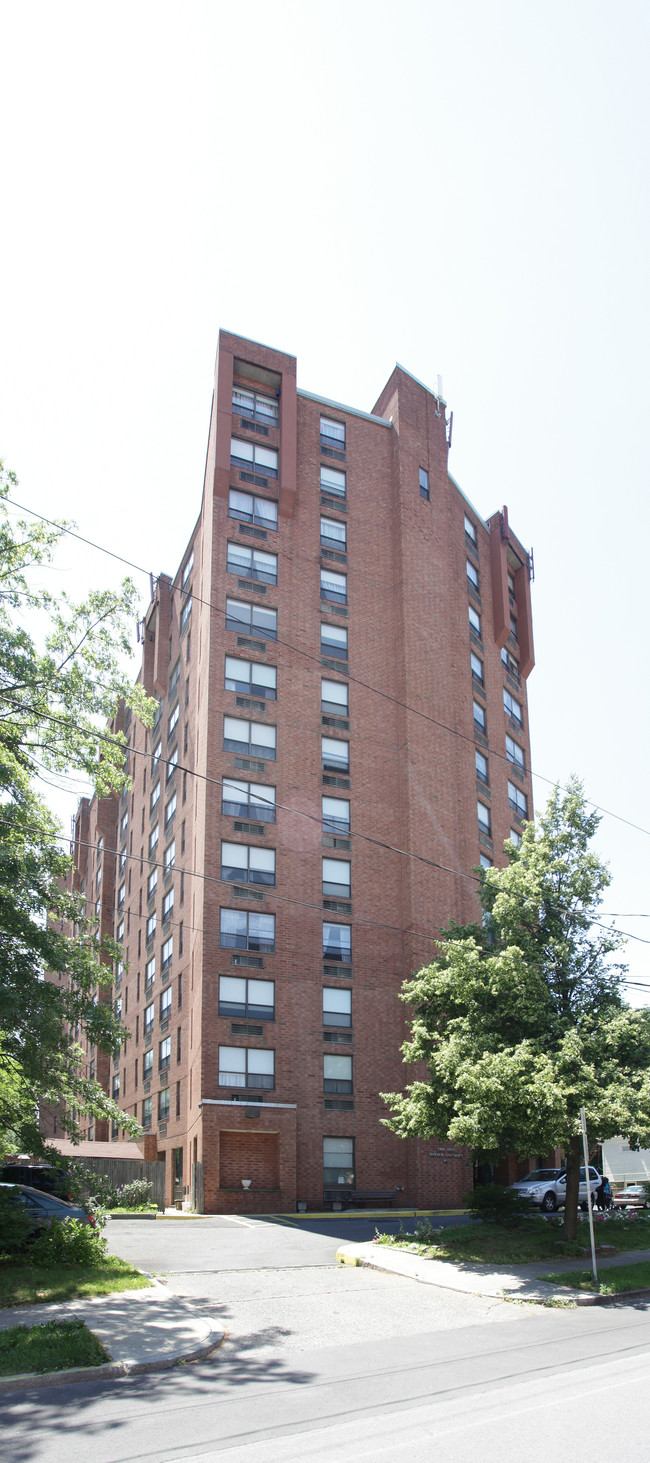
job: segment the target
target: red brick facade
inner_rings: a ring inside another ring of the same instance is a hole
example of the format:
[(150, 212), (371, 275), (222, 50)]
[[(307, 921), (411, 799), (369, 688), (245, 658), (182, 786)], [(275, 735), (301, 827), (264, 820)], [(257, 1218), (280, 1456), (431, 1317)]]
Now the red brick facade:
[[(118, 867), (112, 879), (105, 849), (101, 887), (107, 910), (121, 888), (125, 971), (117, 986), (131, 1038), (110, 1072), (120, 1072), (120, 1102), (146, 1124), (167, 1159), (169, 1197), (191, 1190), (194, 1164), (203, 1164), (205, 1211), (292, 1209), (298, 1201), (318, 1208), (337, 1182), (332, 1157), (324, 1184), (323, 1140), (339, 1138), (344, 1187), (402, 1190), (404, 1202), (425, 1206), (455, 1204), (470, 1182), (466, 1154), (443, 1142), (401, 1142), (383, 1126), (382, 1091), (401, 1089), (412, 1075), (400, 1061), (406, 1014), (398, 996), (404, 978), (434, 954), (437, 933), (450, 920), (473, 921), (478, 910), (472, 870), (481, 855), (503, 861), (502, 843), (531, 804), (525, 677), (533, 665), (528, 556), (509, 529), (506, 509), (482, 521), (448, 473), (445, 404), (398, 366), (370, 414), (325, 401), (296, 388), (295, 359), (221, 332), (202, 509), (174, 580), (161, 575), (144, 623), (143, 683), (161, 702), (153, 734), (134, 722), (128, 728), (133, 788), (116, 809)], [(78, 868), (89, 889), (99, 867), (95, 851), (77, 847)], [(95, 841), (99, 815), (81, 805), (78, 843)], [(222, 812), (222, 778), (253, 785), (251, 794), (231, 792)], [(276, 728), (276, 755), (257, 728)], [(263, 797), (275, 787), (275, 821)], [(475, 752), (487, 759), (477, 782)]]

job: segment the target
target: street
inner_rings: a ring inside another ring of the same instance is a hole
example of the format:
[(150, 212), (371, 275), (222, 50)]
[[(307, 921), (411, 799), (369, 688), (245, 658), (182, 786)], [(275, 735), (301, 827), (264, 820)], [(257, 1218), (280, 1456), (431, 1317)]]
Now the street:
[[(598, 1308), (545, 1310), (421, 1285), (401, 1277), (331, 1263), (339, 1236), (270, 1221), (207, 1219), (192, 1221), (130, 1222), (109, 1227), (111, 1248), (125, 1256), (138, 1249), (141, 1264), (166, 1276), (165, 1284), (227, 1327), (225, 1343), (206, 1361), (164, 1372), (100, 1383), (58, 1387), (5, 1398), (0, 1413), (4, 1457), (16, 1463), (130, 1463), (137, 1459), (163, 1463), (209, 1463), (223, 1456), (235, 1463), (327, 1463), (340, 1454), (395, 1463), (427, 1463), (443, 1444), (445, 1463), (466, 1463), (480, 1447), (481, 1463), (511, 1463), (538, 1454), (540, 1438), (554, 1439), (577, 1460), (592, 1460), (595, 1436), (608, 1435), (632, 1462), (646, 1458), (645, 1390), (650, 1379), (650, 1307), (645, 1301)], [(350, 1237), (351, 1222), (337, 1219), (334, 1227)]]

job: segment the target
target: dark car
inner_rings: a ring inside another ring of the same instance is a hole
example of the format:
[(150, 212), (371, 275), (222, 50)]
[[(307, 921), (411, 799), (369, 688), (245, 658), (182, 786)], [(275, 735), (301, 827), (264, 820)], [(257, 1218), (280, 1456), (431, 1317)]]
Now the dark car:
[(75, 1219), (97, 1228), (95, 1217), (80, 1205), (70, 1203), (30, 1186), (20, 1184), (14, 1185), (1, 1181), (0, 1188), (14, 1192), (17, 1201), (23, 1204), (34, 1224), (36, 1230), (41, 1230), (52, 1218), (63, 1221)]
[(72, 1188), (70, 1176), (64, 1169), (52, 1164), (15, 1160), (6, 1163), (0, 1167), (0, 1182), (27, 1186), (52, 1195), (68, 1202), (72, 1202)]

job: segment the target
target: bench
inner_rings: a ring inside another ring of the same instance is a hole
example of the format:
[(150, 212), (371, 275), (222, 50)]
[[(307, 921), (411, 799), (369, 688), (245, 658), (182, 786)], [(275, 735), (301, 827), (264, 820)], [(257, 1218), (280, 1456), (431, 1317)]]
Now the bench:
[(393, 1205), (396, 1195), (401, 1191), (395, 1188), (390, 1190), (359, 1190), (342, 1187), (335, 1189), (324, 1190), (324, 1201), (329, 1202), (343, 1202), (347, 1205), (353, 1206), (370, 1202), (385, 1205)]

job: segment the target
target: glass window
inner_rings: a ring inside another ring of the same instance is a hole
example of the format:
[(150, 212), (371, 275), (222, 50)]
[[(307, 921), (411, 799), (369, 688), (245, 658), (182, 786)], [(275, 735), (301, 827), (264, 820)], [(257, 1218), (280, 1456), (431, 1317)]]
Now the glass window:
[(143, 1079), (147, 1080), (151, 1077), (153, 1070), (153, 1049), (145, 1052), (143, 1056)]
[(344, 1186), (355, 1189), (354, 1138), (338, 1137), (323, 1137), (323, 1179), (324, 1187), (333, 1186)]
[(349, 771), (349, 743), (322, 736), (322, 767), (324, 771), (333, 770), (331, 771), (345, 772)]
[(347, 963), (351, 962), (351, 926), (325, 921), (323, 925), (323, 955), (325, 959)]
[(178, 684), (180, 673), (180, 659), (178, 659), (175, 664), (170, 677), (169, 686), (169, 696), (172, 697)]
[(274, 1052), (267, 1050), (219, 1046), (219, 1071), (218, 1080), (220, 1086), (240, 1087), (271, 1091), (275, 1086), (274, 1067)]
[(484, 709), (480, 703), (473, 701), (473, 713), (474, 727), (484, 735), (486, 732), (486, 714)]
[(273, 1020), (275, 1015), (274, 996), (274, 982), (241, 977), (219, 976), (219, 1015), (223, 1017), (240, 1018), (249, 1018), (261, 1020)]
[(175, 729), (179, 719), (179, 704), (177, 703), (174, 707), (170, 715), (168, 722), (168, 738), (171, 737)]
[(150, 811), (153, 811), (159, 801), (161, 789), (160, 781), (158, 781), (152, 790), (150, 797)]
[(344, 423), (340, 422), (321, 416), (320, 421), (320, 437), (325, 440), (328, 444), (330, 443), (340, 449), (344, 449), (346, 442), (346, 427)]
[(504, 709), (507, 715), (521, 727), (523, 726), (523, 711), (521, 706), (511, 695), (504, 687), (503, 696)]
[(478, 684), (484, 686), (484, 674), (483, 663), (481, 659), (472, 652), (470, 658), (472, 679)]
[(508, 780), (508, 797), (510, 806), (523, 819), (527, 818), (527, 797), (517, 785)]
[(468, 607), (469, 623), (471, 628), (478, 638), (481, 638), (481, 618), (479, 614), (471, 604)]
[(501, 650), (501, 660), (505, 670), (512, 677), (519, 683), (520, 677), (519, 665), (515, 656), (504, 646)]
[(487, 869), (493, 867), (493, 861), (488, 856), (481, 852), (480, 857), (480, 865), (482, 869)]
[(175, 815), (177, 800), (176, 793), (172, 797), (165, 806), (165, 815), (164, 820), (166, 829)]
[(168, 1120), (170, 1111), (170, 1097), (169, 1088), (161, 1090), (158, 1095), (158, 1121), (165, 1122)]
[(278, 452), (273, 449), (261, 446), (256, 443), (232, 437), (231, 442), (231, 460), (234, 464), (248, 468), (258, 473), (277, 478), (278, 474)]
[(125, 899), (125, 884), (120, 884), (118, 891), (118, 895), (117, 899), (118, 907), (124, 903)]
[(158, 878), (158, 872), (157, 868), (154, 868), (148, 877), (147, 888), (148, 898), (151, 898), (155, 894)]
[(349, 861), (326, 858), (322, 858), (322, 890), (324, 896), (341, 897), (350, 897), (351, 865)]
[(351, 1002), (351, 990), (325, 987), (323, 991), (323, 1022), (324, 1026), (350, 1027), (352, 1023)]
[(156, 850), (159, 838), (159, 826), (157, 823), (150, 833), (149, 838), (149, 857), (151, 858), (154, 854)]
[(268, 639), (277, 639), (277, 611), (228, 598), (226, 602), (226, 629), (248, 634), (252, 633), (263, 636)]
[(341, 627), (324, 623), (321, 623), (321, 653), (332, 658), (346, 660), (348, 655), (348, 632), (346, 627)]
[(262, 821), (275, 822), (275, 812), (276, 788), (232, 779), (223, 779), (222, 790), (223, 790), (222, 813), (229, 816), (242, 817), (252, 817)]
[(430, 500), (429, 472), (421, 467), (419, 469), (419, 480), (420, 496), (426, 500)]
[(153, 1002), (145, 1008), (143, 1015), (143, 1026), (145, 1035), (150, 1032), (154, 1025), (155, 1009), (155, 1005)]
[(329, 1093), (349, 1094), (353, 1092), (352, 1076), (352, 1057), (324, 1054), (323, 1061), (324, 1092)]
[(191, 551), (183, 569), (181, 579), (181, 586), (182, 590), (185, 590), (188, 584), (192, 572), (194, 561), (193, 551)]
[(233, 386), (232, 397), (232, 406), (233, 412), (251, 419), (257, 419), (272, 425), (277, 425), (279, 410), (278, 400), (263, 395), (257, 392)]
[(149, 989), (155, 981), (156, 967), (156, 960), (154, 955), (146, 964), (145, 969), (145, 991)]
[(339, 497), (343, 499), (346, 497), (346, 473), (327, 466), (321, 466), (320, 471), (320, 486), (322, 492)]
[(225, 716), (224, 721), (223, 746), (225, 750), (261, 757), (272, 760), (276, 758), (276, 727)]
[(160, 759), (162, 750), (162, 741), (159, 739), (153, 749), (152, 756), (152, 770), (155, 770)]
[(491, 837), (491, 820), (490, 809), (479, 800), (477, 804), (478, 821), (480, 830)]
[(221, 947), (272, 953), (275, 948), (275, 916), (222, 908), (220, 922), (220, 943)]
[(506, 756), (509, 761), (523, 770), (525, 770), (525, 756), (523, 748), (517, 743), (510, 736), (506, 735)]
[(346, 546), (346, 523), (337, 521), (321, 516), (320, 521), (320, 540), (323, 545), (333, 545), (340, 550), (345, 550)]
[(230, 488), (229, 495), (229, 505), (228, 516), (237, 520), (253, 524), (269, 530), (277, 530), (278, 524), (278, 503), (274, 500), (262, 498)]
[(277, 671), (275, 667), (225, 656), (225, 689), (275, 700), (277, 696)]
[(344, 799), (322, 796), (322, 808), (323, 830), (335, 833), (348, 833), (350, 828), (350, 802)]
[(278, 576), (277, 571), (278, 560), (276, 555), (229, 542), (227, 552), (227, 568), (229, 572), (265, 583), (276, 584)]
[(472, 520), (465, 514), (464, 517), (464, 530), (466, 536), (475, 547), (477, 544), (477, 532), (476, 527)]
[(164, 873), (167, 874), (174, 865), (175, 861), (175, 839), (173, 839), (165, 849), (164, 854)]
[(238, 882), (248, 882), (261, 885), (274, 886), (276, 881), (275, 866), (275, 851), (273, 850), (226, 842), (221, 843), (221, 878)]
[(171, 1060), (171, 1037), (165, 1037), (159, 1044), (159, 1070), (164, 1070), (169, 1067)]
[(519, 641), (518, 640), (518, 624), (517, 617), (511, 613), (510, 618), (510, 633), (515, 642)]
[(186, 601), (182, 609), (180, 619), (180, 634), (182, 635), (186, 629), (188, 624), (192, 609), (192, 598), (191, 594)]
[(165, 895), (163, 899), (162, 910), (163, 922), (170, 918), (173, 912), (174, 902), (174, 891), (173, 886)]
[(476, 775), (479, 780), (487, 786), (489, 781), (488, 772), (488, 759), (476, 748), (475, 753)]
[(509, 836), (510, 840), (515, 846), (519, 846), (521, 842), (521, 833), (517, 829), (511, 828), (509, 831)]
[(169, 782), (178, 764), (178, 748), (176, 745), (170, 754), (167, 760), (166, 782)]
[(144, 1098), (142, 1105), (142, 1126), (144, 1130), (148, 1130), (151, 1128), (152, 1120), (152, 1099), (150, 1096)]
[(165, 971), (171, 966), (173, 955), (173, 937), (171, 937), (163, 943), (161, 952), (162, 970)]
[(468, 559), (466, 561), (466, 573), (468, 582), (471, 588), (478, 594), (479, 589), (479, 578), (478, 571), (472, 561)]
[(347, 716), (348, 712), (348, 685), (344, 683), (334, 682), (328, 679), (322, 678), (321, 683), (321, 711), (326, 712), (330, 711)]
[(169, 986), (161, 993), (160, 1000), (160, 1015), (162, 1021), (166, 1019), (171, 1015), (172, 999), (172, 991), (171, 986)]
[(321, 585), (321, 599), (343, 604), (347, 604), (347, 576), (328, 569), (321, 569), (320, 577)]
[(155, 936), (157, 917), (155, 912), (147, 919), (146, 926), (146, 938), (148, 943)]

